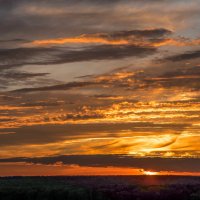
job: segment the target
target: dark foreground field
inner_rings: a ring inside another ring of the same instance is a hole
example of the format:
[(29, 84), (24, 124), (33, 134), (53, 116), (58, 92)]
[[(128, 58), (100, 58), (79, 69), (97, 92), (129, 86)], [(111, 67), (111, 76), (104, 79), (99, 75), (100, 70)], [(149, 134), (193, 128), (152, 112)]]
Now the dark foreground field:
[(85, 177), (80, 177), (8, 177), (0, 178), (0, 200), (71, 200), (139, 200), (200, 200), (200, 177), (160, 176), (97, 176)]

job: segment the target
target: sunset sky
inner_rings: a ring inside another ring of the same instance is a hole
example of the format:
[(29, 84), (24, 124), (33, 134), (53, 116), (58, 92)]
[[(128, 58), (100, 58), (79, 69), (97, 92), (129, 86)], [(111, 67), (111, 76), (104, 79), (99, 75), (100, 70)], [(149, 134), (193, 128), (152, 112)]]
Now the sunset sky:
[(61, 0), (0, 0), (0, 172), (0, 176), (27, 175), (132, 175), (176, 174), (191, 175), (200, 175), (200, 4), (200, 0)]

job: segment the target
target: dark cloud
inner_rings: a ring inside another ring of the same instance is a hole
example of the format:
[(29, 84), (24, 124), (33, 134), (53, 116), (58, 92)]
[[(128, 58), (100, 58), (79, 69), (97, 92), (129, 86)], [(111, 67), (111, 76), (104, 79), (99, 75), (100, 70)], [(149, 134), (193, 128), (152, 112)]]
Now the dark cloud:
[(116, 59), (120, 59), (133, 56), (138, 57), (142, 57), (150, 55), (156, 52), (155, 48), (148, 47), (144, 47), (128, 45), (98, 45), (100, 46), (95, 46), (87, 48), (86, 48), (82, 51), (71, 51), (61, 54), (59, 57), (61, 63), (68, 62), (86, 61), (95, 60), (105, 60)]
[[(145, 27), (163, 27), (162, 19), (158, 26), (153, 19), (157, 19), (162, 18), (162, 16), (170, 17), (174, 20), (174, 24), (179, 23), (177, 16), (182, 20), (188, 18), (192, 15), (198, 19), (199, 15), (199, 10), (196, 6), (194, 10), (190, 11), (187, 15), (183, 12), (177, 9), (177, 12), (171, 12), (170, 9), (162, 9), (166, 4), (169, 5), (169, 1), (163, 0), (164, 1), (152, 0), (137, 0), (133, 1), (127, 0), (121, 0), (111, 1), (105, 0), (101, 1), (97, 0), (93, 1), (89, 0), (84, 1), (78, 0), (73, 1), (69, 0), (48, 1), (44, 0), (39, 1), (35, 0), (25, 1), (27, 0), (7, 0), (9, 1), (2, 0), (0, 3), (0, 17), (1, 37), (6, 39), (19, 38), (26, 38), (27, 40), (57, 37), (64, 37), (79, 34), (87, 33), (106, 32), (104, 31), (123, 30)], [(119, 8), (125, 6), (125, 10), (129, 7), (134, 7), (133, 11), (124, 12)], [(179, 0), (174, 1), (170, 0), (170, 4), (173, 4), (175, 8)], [(142, 9), (137, 9), (139, 4)], [(149, 5), (149, 10), (145, 8)], [(149, 17), (144, 18), (145, 14)], [(154, 4), (155, 8), (151, 8)]]
[(38, 84), (38, 82), (42, 82), (40, 79), (40, 81), (36, 78), (43, 78), (50, 73), (33, 73), (21, 72), (17, 71), (3, 70), (0, 75), (0, 81), (2, 89), (6, 89), (10, 86), (12, 86), (18, 84), (19, 82), (22, 83), (28, 83), (30, 80), (31, 85), (36, 84)]
[(12, 67), (21, 66), (27, 64), (33, 64), (39, 62), (39, 60), (40, 60), (51, 53), (57, 51), (51, 48), (16, 48), (14, 49), (0, 49), (0, 70), (3, 69), (9, 69), (7, 68)]
[[(162, 131), (171, 129), (173, 130), (180, 131), (191, 125), (186, 124), (156, 124), (149, 122), (135, 122), (130, 123), (103, 123), (99, 124), (95, 123), (91, 124), (90, 123), (84, 124), (74, 124), (52, 125), (25, 126), (18, 128), (14, 128), (0, 129), (1, 132), (15, 132), (15, 134), (9, 135), (10, 134), (4, 135), (0, 135), (0, 145), (1, 147), (17, 145), (32, 144), (43, 144), (61, 141), (65, 139), (67, 140), (85, 137), (92, 134), (97, 135), (98, 133), (98, 137), (105, 137), (104, 133), (110, 133), (115, 134), (126, 130), (138, 132), (139, 131), (145, 132), (146, 134), (150, 133), (154, 130), (154, 133)], [(90, 119), (101, 118), (103, 117), (94, 114), (88, 115), (79, 115), (77, 114), (73, 115), (67, 114), (56, 118), (56, 116), (53, 121), (58, 122), (62, 120), (73, 119), (71, 120), (80, 119)], [(47, 123), (50, 119), (46, 116), (43, 120)]]
[(157, 76), (151, 77), (146, 77), (144, 78), (144, 82), (146, 85), (146, 87), (156, 87), (160, 86), (164, 88), (170, 88), (175, 87), (188, 89), (193, 90), (199, 90), (200, 86), (200, 67), (196, 66), (191, 66), (186, 67), (180, 67), (176, 69), (176, 68)]
[(6, 79), (22, 80), (36, 77), (42, 77), (47, 75), (50, 73), (30, 73), (24, 72), (12, 71), (8, 71), (10, 72), (2, 73), (0, 76), (1, 77), (5, 78)]
[(0, 40), (0, 43), (23, 43), (32, 42), (30, 41), (25, 39), (17, 38), (16, 39), (4, 40)]
[(192, 76), (191, 77), (195, 75), (197, 76), (199, 75), (200, 77), (200, 68), (197, 66), (189, 66), (187, 67), (181, 67), (177, 69), (172, 70), (165, 73), (161, 76), (159, 77), (162, 78), (169, 78), (184, 77), (188, 77)]
[(60, 64), (65, 63), (85, 61), (98, 60), (103, 60), (120, 59), (133, 56), (139, 57), (143, 57), (152, 54), (156, 52), (156, 48), (125, 45), (101, 45), (97, 46), (86, 47), (80, 50), (71, 50), (67, 48), (28, 48), (6, 49), (0, 49), (0, 69), (6, 69), (9, 67), (13, 67), (25, 65), (41, 65)]
[[(103, 5), (103, 6), (107, 5), (107, 6), (120, 3), (130, 3), (130, 0), (117, 0), (113, 1), (107, 0), (84, 0), (84, 2), (81, 0), (57, 0), (56, 2), (53, 0), (49, 0), (48, 3), (49, 4), (53, 6), (54, 5), (62, 5), (79, 4), (87, 4), (85, 5), (91, 4), (95, 5), (95, 4), (100, 6)], [(15, 6), (17, 6), (25, 4), (30, 4), (42, 5), (47, 4), (47, 1), (45, 0), (40, 0), (39, 2), (36, 0), (30, 0), (29, 3), (25, 0), (10, 0), (4, 1), (6, 0), (1, 0), (0, 3), (2, 8), (6, 9), (10, 9), (14, 7)], [(157, 0), (135, 0), (135, 2), (145, 3), (150, 1), (151, 3), (155, 2), (156, 3), (164, 3), (170, 1), (168, 0), (161, 0), (163, 1)], [(171, 0), (169, 0), (172, 2), (175, 2)]]
[(163, 158), (155, 157), (137, 158), (125, 155), (65, 155), (61, 156), (50, 157), (28, 158), (16, 158), (4, 159), (0, 159), (0, 162), (25, 162), (29, 163), (40, 164), (51, 165), (57, 162), (61, 162), (65, 165), (76, 165), (90, 167), (127, 167), (138, 168), (146, 170), (159, 171), (165, 171), (188, 172), (200, 172), (200, 158)]
[(168, 57), (163, 59), (165, 61), (173, 61), (171, 62), (185, 61), (195, 59), (200, 58), (200, 50), (196, 50), (198, 51), (193, 51), (184, 53), (171, 56)]
[(100, 83), (90, 82), (69, 82), (71, 83), (57, 85), (51, 86), (42, 87), (32, 88), (24, 88), (12, 91), (13, 92), (31, 92), (46, 91), (63, 90), (67, 90), (75, 88), (86, 87), (93, 85), (97, 85)]
[(20, 84), (24, 84), (24, 85), (28, 84), (29, 85), (33, 85), (37, 86), (38, 85), (42, 85), (49, 82), (53, 83), (54, 81), (54, 84), (59, 83), (54, 80), (50, 80), (50, 79), (46, 77), (50, 73), (32, 73), (15, 70), (9, 70), (3, 69), (0, 75), (0, 81), (2, 89), (6, 89), (10, 87), (10, 86), (14, 86), (14, 87), (20, 83)]
[(97, 34), (97, 36), (109, 39), (122, 39), (129, 38), (134, 37), (133, 36), (142, 38), (143, 37), (148, 38), (152, 38), (150, 39), (156, 38), (156, 39), (164, 37), (172, 33), (172, 31), (162, 28), (158, 29), (155, 29), (139, 30), (121, 31), (119, 31), (111, 33), (107, 33)]

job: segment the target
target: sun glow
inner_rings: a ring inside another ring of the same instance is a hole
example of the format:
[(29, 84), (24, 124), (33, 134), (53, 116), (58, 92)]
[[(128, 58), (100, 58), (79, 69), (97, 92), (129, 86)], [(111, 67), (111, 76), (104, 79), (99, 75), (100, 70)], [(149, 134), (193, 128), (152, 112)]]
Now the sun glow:
[(145, 175), (149, 175), (151, 176), (154, 175), (158, 175), (159, 173), (158, 172), (148, 171), (143, 171), (144, 176)]

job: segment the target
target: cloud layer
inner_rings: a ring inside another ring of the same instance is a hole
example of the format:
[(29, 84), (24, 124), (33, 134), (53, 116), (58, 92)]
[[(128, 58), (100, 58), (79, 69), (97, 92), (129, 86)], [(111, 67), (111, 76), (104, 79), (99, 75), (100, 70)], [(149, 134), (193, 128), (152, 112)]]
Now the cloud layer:
[[(91, 0), (82, 1), (78, 0), (39, 1), (33, 0), (0, 0), (0, 24), (1, 29), (0, 56), (0, 167), (4, 166), (8, 163), (23, 169), (29, 165), (51, 167), (59, 163), (63, 166), (77, 165), (84, 168), (100, 167), (105, 169), (111, 167), (164, 171), (199, 173), (200, 143), (200, 53), (199, 18), (200, 12), (198, 0), (185, 1), (173, 0), (168, 1), (148, 0), (125, 1)], [(5, 166), (2, 173), (7, 174)]]

